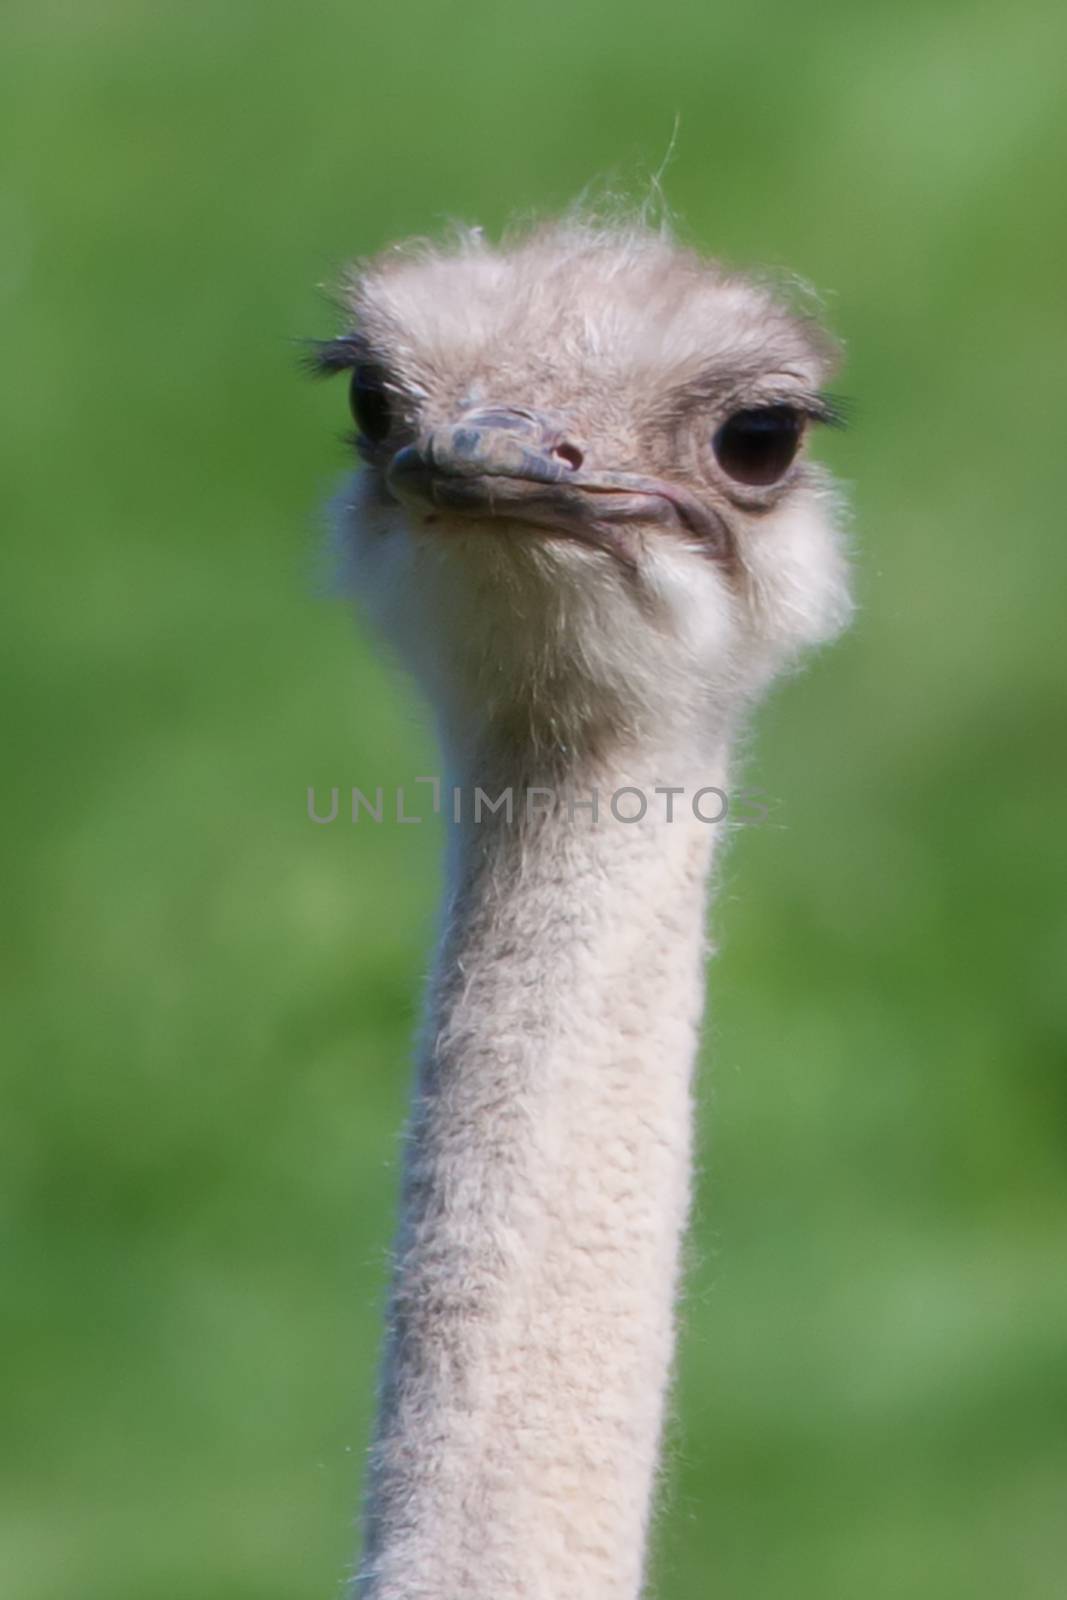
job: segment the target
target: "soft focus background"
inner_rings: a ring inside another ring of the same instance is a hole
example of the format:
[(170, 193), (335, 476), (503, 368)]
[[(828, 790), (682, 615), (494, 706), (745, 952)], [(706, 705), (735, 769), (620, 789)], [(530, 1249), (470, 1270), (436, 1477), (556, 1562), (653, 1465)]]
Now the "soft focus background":
[(1008, 4), (566, 3), (253, 4), (251, 0), (6, 0), (0, 61), (0, 494), (3, 511), (4, 860), (0, 1584), (6, 1600), (313, 1600), (337, 1594), (347, 1567), (370, 1405), (411, 1031), (438, 887), (436, 828), (311, 826), (305, 788), (407, 782), (435, 762), (418, 710), (321, 586), (320, 509), (345, 461), (343, 386), (314, 386), (297, 375), (294, 339), (335, 329), (323, 291), (346, 259), (455, 216), (497, 227), (513, 212), (553, 210), (605, 177), (640, 194), (681, 124), (665, 188), (689, 238), (735, 262), (792, 267), (819, 286), (851, 357), (839, 387), (858, 401), (855, 428), (818, 446), (854, 487), (860, 616), (852, 637), (778, 692), (753, 737), (747, 779), (773, 797), (771, 821), (736, 836), (714, 920), (720, 940), (702, 1087), (702, 1173), (654, 1589), (660, 1600), (1050, 1600), (1062, 1594), (1067, 1553), (1067, 1263), (1063, 638), (1067, 546), (1062, 527), (1064, 16), (1038, 0)]

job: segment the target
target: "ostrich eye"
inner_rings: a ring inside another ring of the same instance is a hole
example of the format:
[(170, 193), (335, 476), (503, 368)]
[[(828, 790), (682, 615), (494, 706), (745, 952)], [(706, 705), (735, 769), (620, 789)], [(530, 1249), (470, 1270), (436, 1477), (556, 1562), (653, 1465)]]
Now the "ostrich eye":
[(353, 370), (350, 388), (350, 406), (353, 417), (362, 436), (372, 443), (379, 443), (388, 436), (391, 426), (391, 407), (383, 373), (377, 366), (362, 363)]
[(737, 482), (752, 486), (768, 486), (779, 480), (793, 462), (800, 444), (803, 422), (799, 413), (790, 406), (781, 405), (739, 411), (725, 421), (714, 436), (713, 447), (717, 461), (725, 473)]

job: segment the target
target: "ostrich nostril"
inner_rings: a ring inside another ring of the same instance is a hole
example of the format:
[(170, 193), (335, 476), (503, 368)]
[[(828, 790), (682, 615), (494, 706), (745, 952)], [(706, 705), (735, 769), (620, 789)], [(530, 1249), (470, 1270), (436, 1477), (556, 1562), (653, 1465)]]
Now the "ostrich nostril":
[(554, 447), (553, 454), (562, 460), (567, 466), (576, 471), (581, 468), (584, 459), (583, 452), (575, 445), (568, 443), (561, 443)]

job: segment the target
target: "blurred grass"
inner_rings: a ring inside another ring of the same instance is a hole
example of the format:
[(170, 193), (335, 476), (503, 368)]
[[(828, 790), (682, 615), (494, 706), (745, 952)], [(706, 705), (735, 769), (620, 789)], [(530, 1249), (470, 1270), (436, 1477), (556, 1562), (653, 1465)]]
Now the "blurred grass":
[(860, 399), (857, 428), (824, 448), (855, 485), (862, 612), (853, 636), (775, 698), (753, 742), (747, 778), (775, 797), (770, 823), (739, 834), (724, 875), (704, 1097), (704, 1160), (657, 1574), (663, 1600), (789, 1596), (873, 1600), (1049, 1600), (1063, 1592), (1067, 1442), (1062, 611), (1067, 564), (1059, 486), (1063, 302), (1063, 17), (1047, 6), (698, 4), (409, 5), (391, 11), (313, 0), (301, 7), (8, 0), (0, 65), (0, 295), (6, 380), (0, 391), (5, 736), (3, 1246), (0, 1559), (10, 1600), (301, 1600), (336, 1592), (347, 1561), (371, 1391), (412, 1016), (430, 937), (437, 872), (433, 829), (314, 829), (304, 818), (304, 788), (408, 780), (433, 762), (417, 710), (335, 605), (315, 598), (318, 510), (342, 461), (338, 393), (297, 382), (290, 339), (331, 326), (318, 290), (348, 257), (456, 214), (495, 226), (515, 210), (552, 209), (603, 174), (628, 182), (657, 167), (681, 115), (667, 193), (695, 240), (737, 262), (790, 266), (820, 285), (853, 354), (842, 386)]

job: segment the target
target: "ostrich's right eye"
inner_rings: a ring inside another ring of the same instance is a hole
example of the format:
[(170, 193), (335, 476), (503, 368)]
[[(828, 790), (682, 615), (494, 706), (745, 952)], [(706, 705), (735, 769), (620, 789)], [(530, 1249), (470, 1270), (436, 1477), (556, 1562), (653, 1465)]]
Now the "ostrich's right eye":
[(371, 443), (380, 443), (389, 435), (392, 421), (390, 401), (383, 372), (373, 364), (360, 364), (353, 371), (350, 387), (350, 409), (361, 435)]

